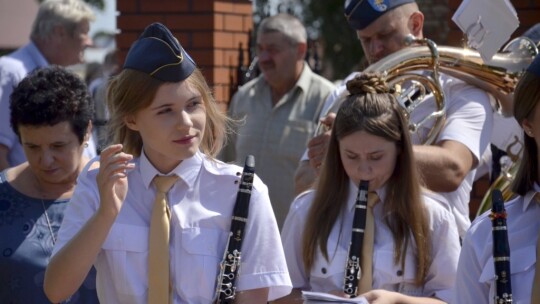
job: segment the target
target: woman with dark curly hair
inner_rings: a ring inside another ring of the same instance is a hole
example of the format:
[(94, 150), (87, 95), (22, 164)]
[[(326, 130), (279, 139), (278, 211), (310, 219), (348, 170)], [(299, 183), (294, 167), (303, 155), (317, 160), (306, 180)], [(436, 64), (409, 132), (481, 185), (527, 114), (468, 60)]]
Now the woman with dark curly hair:
[[(50, 303), (43, 292), (43, 286), (45, 271), (57, 237), (57, 233), (64, 216), (64, 211), (72, 195), (78, 175), (88, 160), (82, 154), (90, 135), (92, 111), (90, 97), (84, 84), (76, 75), (59, 67), (50, 67), (37, 69), (20, 82), (11, 95), (11, 124), (23, 147), (27, 161), (0, 173), (0, 253), (0, 303)], [(95, 287), (95, 275), (93, 271), (87, 278), (86, 282), (71, 298), (69, 303), (98, 303)]]
[[(291, 207), (282, 232), (282, 239), (294, 291), (280, 303), (302, 303), (299, 291), (304, 290), (332, 293), (341, 296), (362, 295), (371, 303), (439, 303), (449, 300), (450, 290), (453, 285), (460, 247), (458, 233), (452, 213), (440, 204), (437, 195), (423, 189), (412, 151), (411, 141), (405, 116), (383, 77), (376, 74), (361, 74), (347, 83), (348, 95), (339, 109), (333, 125), (330, 139), (316, 189), (308, 191), (298, 196)], [(360, 250), (348, 252), (353, 233), (361, 233), (363, 241)], [(345, 281), (346, 261), (348, 275), (352, 265), (361, 264), (358, 282), (349, 278)], [(357, 225), (356, 210), (365, 209), (365, 226)], [(369, 226), (374, 233), (369, 234)], [(357, 196), (362, 199), (357, 203)]]

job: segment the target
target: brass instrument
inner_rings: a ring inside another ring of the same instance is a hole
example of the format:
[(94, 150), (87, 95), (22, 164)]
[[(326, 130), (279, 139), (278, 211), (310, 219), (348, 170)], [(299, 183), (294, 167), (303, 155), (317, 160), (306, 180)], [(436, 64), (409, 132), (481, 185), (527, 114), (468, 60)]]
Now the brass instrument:
[[(538, 52), (538, 48), (529, 38), (519, 38), (512, 41), (504, 48), (503, 52), (495, 54), (491, 60), (485, 63), (477, 51), (470, 49), (442, 46), (438, 46), (432, 41), (428, 39), (417, 39), (409, 35), (406, 42), (410, 46), (394, 53), (369, 66), (364, 72), (372, 72), (385, 73), (389, 84), (395, 87), (400, 96), (398, 99), (409, 115), (423, 100), (427, 91), (434, 94), (437, 110), (417, 123), (411, 122), (409, 126), (410, 131), (414, 133), (420, 125), (431, 119), (435, 119), (435, 123), (432, 129), (422, 143), (427, 144), (433, 143), (443, 125), (446, 108), (443, 91), (439, 81), (438, 73), (440, 72), (457, 78), (486, 91), (497, 99), (497, 103), (493, 105), (495, 110), (505, 116), (511, 116), (513, 109), (512, 94), (521, 74), (532, 61), (534, 57)], [(421, 71), (431, 71), (432, 75), (422, 75)], [(411, 99), (413, 95), (420, 95), (415, 99)]]
[[(501, 173), (491, 185), (482, 200), (477, 211), (476, 217), (489, 210), (492, 199), (492, 192), (496, 189), (500, 189), (504, 201), (509, 201), (513, 197), (514, 193), (510, 190), (510, 186), (519, 168), (519, 161), (522, 149), (523, 149), (523, 144), (516, 135), (512, 144), (509, 144), (506, 150), (507, 156), (502, 158), (503, 163), (501, 167)], [(513, 148), (519, 144), (519, 150), (515, 153), (513, 152)]]
[[(438, 72), (452, 76), (477, 87), (489, 93), (496, 99), (496, 103), (492, 105), (496, 113), (493, 115), (513, 116), (513, 92), (521, 75), (539, 52), (540, 42), (538, 45), (528, 38), (524, 37), (515, 38), (506, 45), (501, 52), (494, 55), (488, 62), (484, 62), (479, 52), (471, 49), (442, 46), (438, 46), (429, 39), (419, 39), (409, 36), (406, 43), (412, 45), (388, 56), (368, 67), (365, 72), (381, 72), (386, 74), (388, 83), (395, 88), (399, 95), (398, 101), (410, 116), (412, 112), (424, 99), (427, 92), (433, 92), (437, 109), (419, 122), (409, 122), (410, 132), (415, 133), (422, 124), (428, 120), (435, 119), (434, 125), (425, 138), (421, 138), (422, 144), (433, 144), (443, 126), (446, 109), (443, 90), (438, 81)], [(507, 151), (511, 161), (492, 185), (483, 200), (478, 212), (488, 211), (491, 201), (491, 194), (493, 189), (500, 189), (506, 202), (513, 194), (510, 189), (510, 185), (518, 168), (520, 153), (511, 153)], [(431, 75), (425, 76), (418, 72), (428, 70), (432, 71)], [(418, 95), (416, 99), (410, 97)]]

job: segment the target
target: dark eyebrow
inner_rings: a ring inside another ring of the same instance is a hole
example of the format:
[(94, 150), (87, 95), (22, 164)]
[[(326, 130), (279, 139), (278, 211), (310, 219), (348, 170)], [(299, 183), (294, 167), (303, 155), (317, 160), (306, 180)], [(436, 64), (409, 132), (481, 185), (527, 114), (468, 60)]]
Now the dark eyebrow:
[(151, 108), (151, 110), (158, 110), (162, 108), (171, 107), (172, 105), (172, 103), (166, 103), (168, 104), (164, 104)]
[[(68, 141), (63, 141), (59, 140), (61, 141), (57, 141), (47, 144), (50, 145), (56, 145), (63, 144), (61, 145), (68, 143)], [(39, 145), (34, 143), (28, 142), (23, 142), (24, 145), (29, 146), (39, 146)]]

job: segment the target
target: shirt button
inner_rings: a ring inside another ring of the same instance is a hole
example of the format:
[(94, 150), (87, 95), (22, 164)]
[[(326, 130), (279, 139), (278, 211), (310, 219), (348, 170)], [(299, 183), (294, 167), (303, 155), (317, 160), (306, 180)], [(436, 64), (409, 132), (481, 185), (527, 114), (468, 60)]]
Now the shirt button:
[(327, 273), (327, 269), (323, 267), (321, 270), (322, 273), (325, 274)]
[(402, 270), (398, 270), (396, 273), (397, 276), (402, 276), (403, 275), (403, 271)]

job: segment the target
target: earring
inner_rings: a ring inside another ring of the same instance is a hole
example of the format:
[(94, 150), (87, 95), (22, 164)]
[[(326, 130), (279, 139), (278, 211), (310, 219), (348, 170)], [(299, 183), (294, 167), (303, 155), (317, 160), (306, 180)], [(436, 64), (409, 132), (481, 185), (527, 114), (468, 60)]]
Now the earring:
[(83, 146), (85, 147), (83, 148), (88, 148), (89, 145), (88, 142), (84, 142)]

